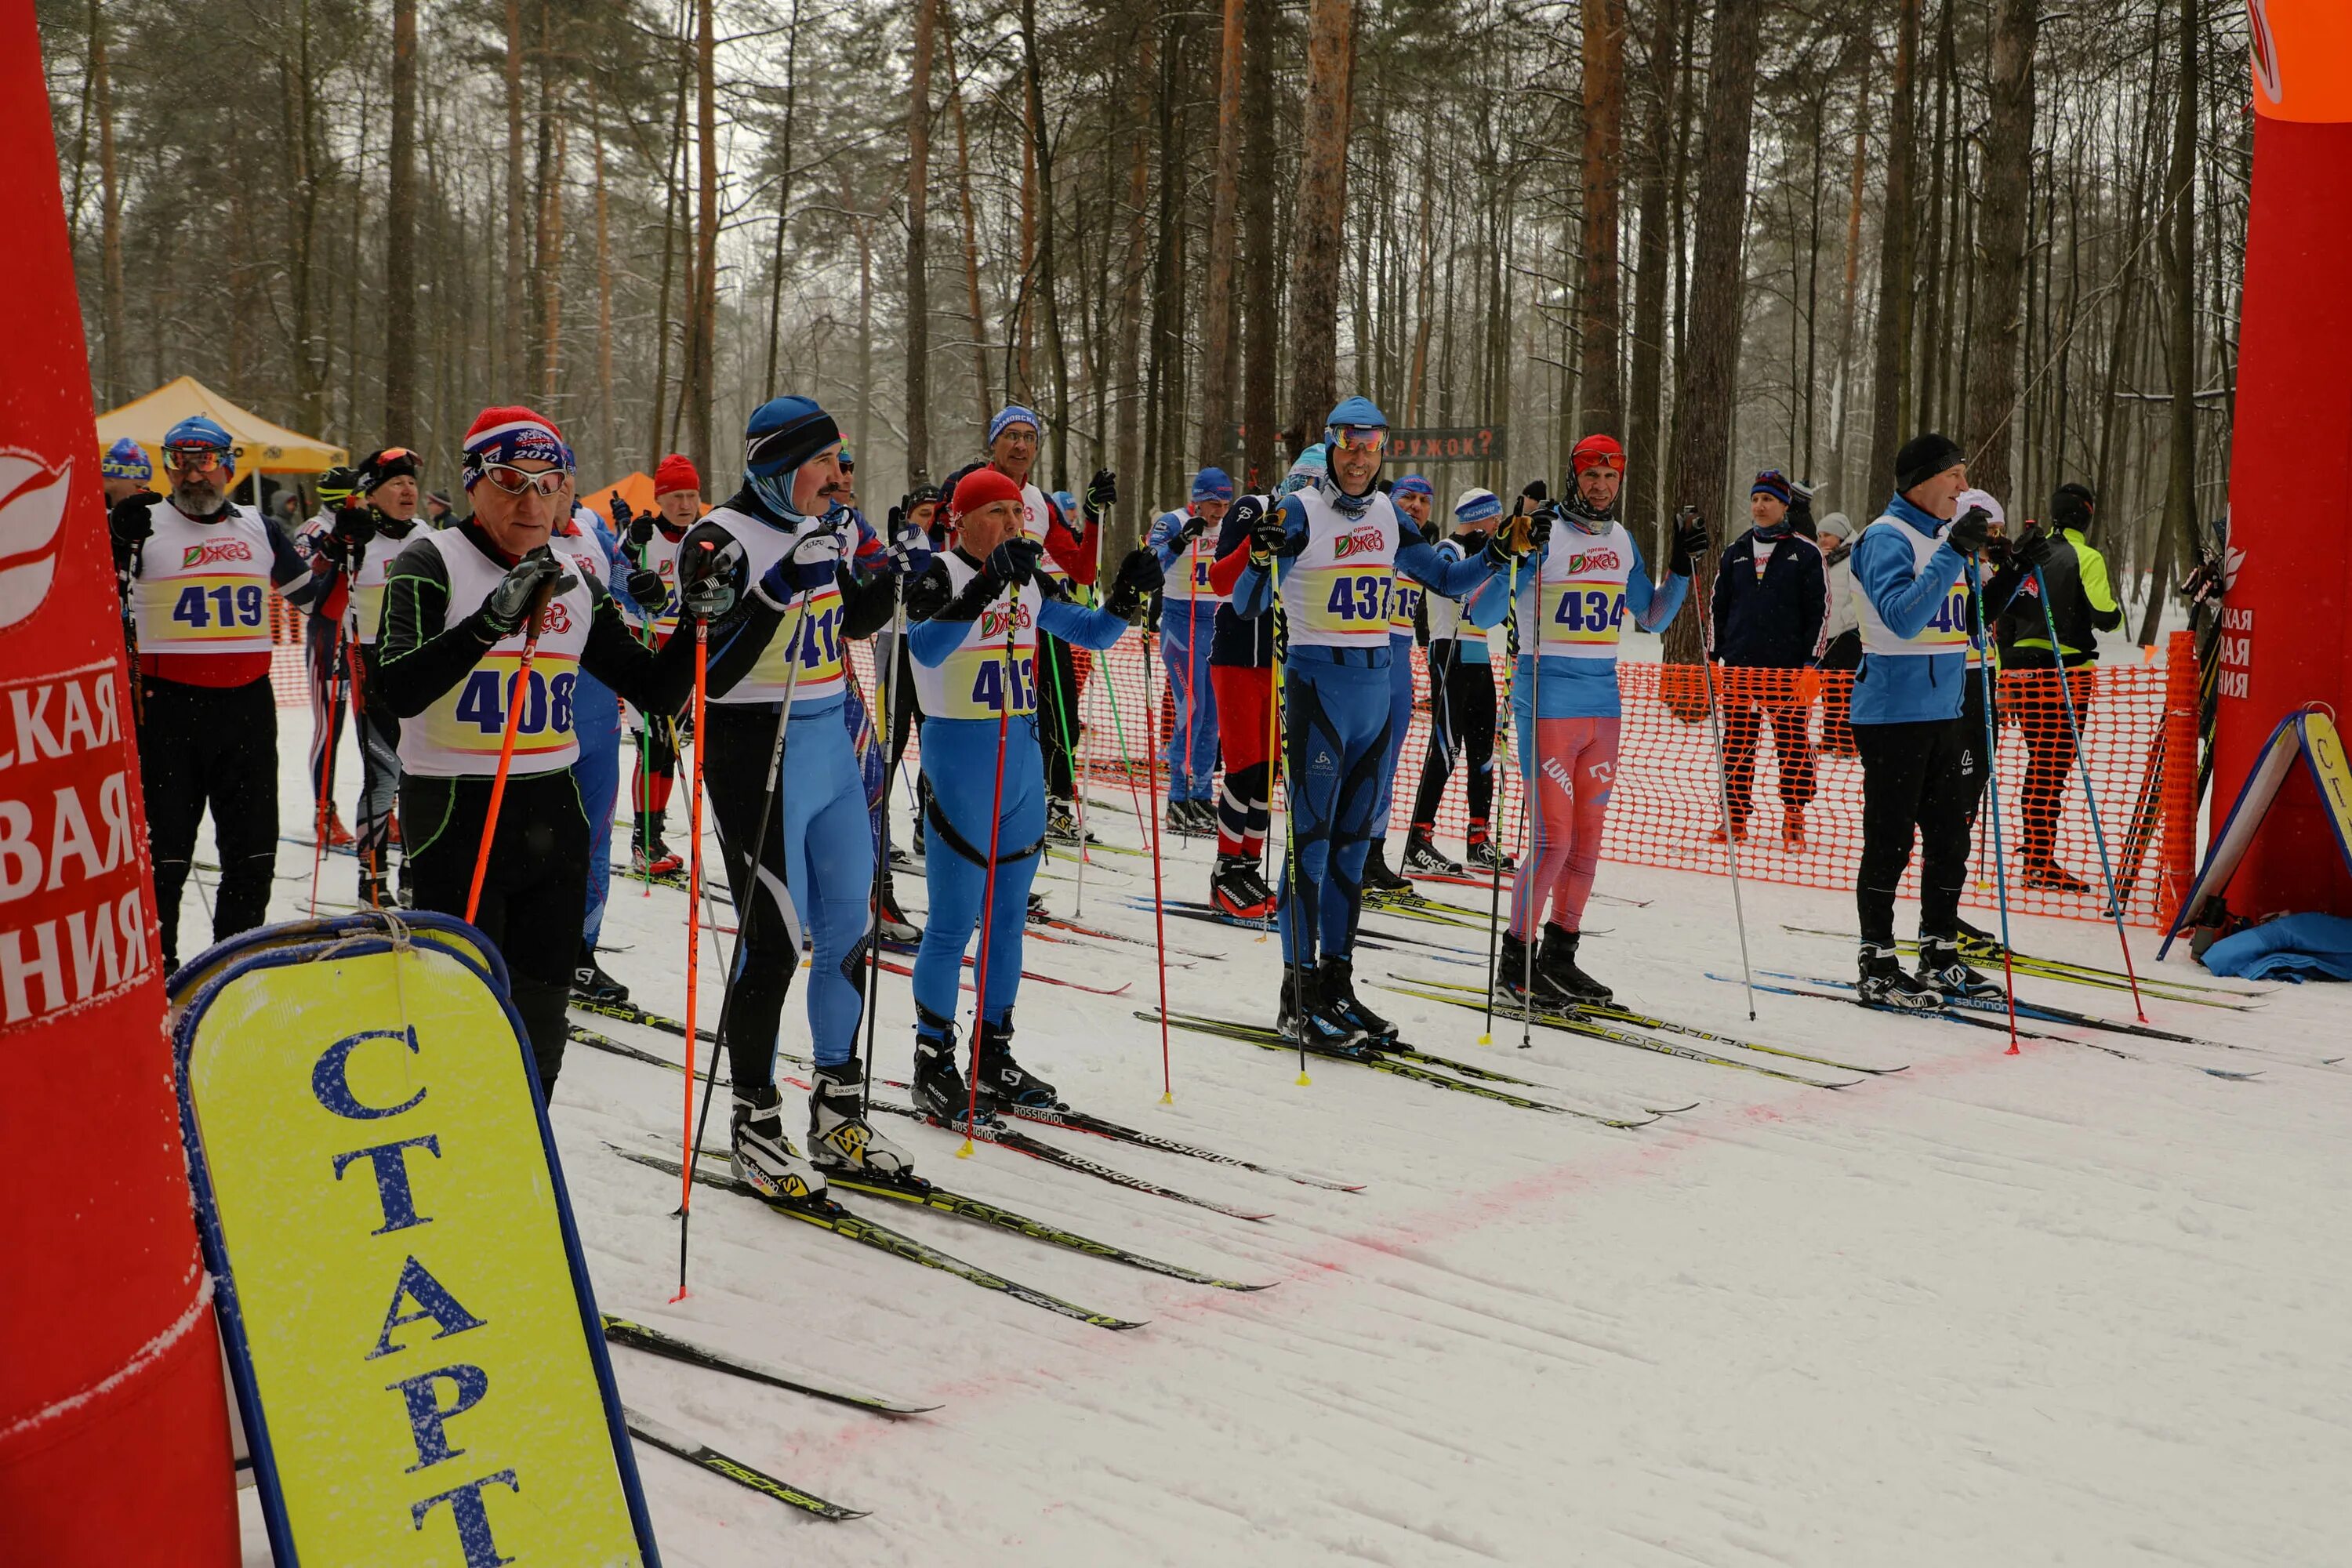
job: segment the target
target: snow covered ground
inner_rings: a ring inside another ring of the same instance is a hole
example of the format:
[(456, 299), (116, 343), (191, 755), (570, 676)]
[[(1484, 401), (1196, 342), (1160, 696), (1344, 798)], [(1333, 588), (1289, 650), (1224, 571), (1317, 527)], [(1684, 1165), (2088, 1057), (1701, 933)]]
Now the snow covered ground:
[[(606, 1142), (676, 1152), (681, 1093), (677, 1075), (573, 1046), (552, 1111), (601, 1305), (835, 1381), (942, 1408), (895, 1423), (615, 1349), (616, 1377), (631, 1405), (870, 1519), (825, 1525), (646, 1447), (638, 1461), (670, 1564), (1713, 1564), (2344, 1563), (2352, 1513), (2352, 1374), (2343, 1334), (2352, 1266), (2352, 1067), (2315, 1065), (2352, 1047), (2352, 1005), (2328, 988), (2281, 989), (2251, 1012), (2151, 1001), (2151, 1020), (2241, 1050), (2088, 1035), (2139, 1058), (2032, 1040), (2012, 1058), (1994, 1034), (1767, 994), (1748, 1023), (1738, 974), (1728, 883), (1603, 864), (1584, 959), (1631, 1005), (1706, 1027), (1895, 1072), (1834, 1092), (1539, 1029), (1527, 1050), (1509, 1024), (1484, 1048), (1476, 1015), (1368, 988), (1392, 974), (1477, 981), (1479, 957), (1428, 948), (1362, 952), (1359, 984), (1423, 1047), (1534, 1080), (1527, 1096), (1615, 1114), (1690, 1106), (1634, 1131), (1513, 1108), (1328, 1061), (1301, 1087), (1295, 1059), (1194, 1033), (1170, 1037), (1174, 1102), (1164, 1105), (1149, 949), (1083, 939), (1028, 944), (1033, 972), (1128, 991), (1115, 997), (1030, 983), (1016, 1016), (1020, 1053), (1083, 1109), (1259, 1161), (1365, 1184), (1339, 1193), (1072, 1133), (1040, 1135), (1118, 1170), (1272, 1216), (1256, 1224), (1123, 1189), (889, 1119), (934, 1180), (1139, 1252), (1276, 1288), (1249, 1295), (1199, 1288), (869, 1197), (850, 1206), (1033, 1287), (1150, 1325), (1126, 1333), (1083, 1325), (822, 1233), (719, 1192), (698, 1195), (691, 1296), (675, 1306), (675, 1181), (613, 1156)], [(1172, 1006), (1268, 1021), (1278, 957), (1246, 931), (1171, 919)], [(606, 928), (607, 966), (657, 1011), (683, 1011), (684, 896), (621, 886)], [(1847, 975), (1851, 945), (1782, 928), (1851, 929), (1848, 898), (1753, 882), (1744, 889), (1758, 967)], [(1149, 939), (1150, 860), (1102, 852), (1085, 871), (1083, 920)], [(2034, 921), (2016, 937), (2027, 951), (2113, 964), (2112, 928)], [(912, 1032), (906, 982), (885, 977), (877, 1075), (904, 1077)], [(299, 710), (284, 714), (287, 831), (306, 833)], [(2029, 980), (2024, 996), (2128, 1018), (2128, 997)], [(1204, 898), (1209, 848), (1171, 841), (1169, 896)], [(1372, 916), (1366, 930), (1485, 950), (1485, 934)], [(287, 844), (274, 917), (300, 912), (311, 856)], [(1076, 866), (1055, 859), (1043, 886), (1056, 914), (1079, 910)], [(1140, 842), (1133, 815), (1096, 809), (1091, 825), (1114, 844)], [(596, 1020), (604, 1033), (669, 1056), (676, 1038)], [(705, 948), (703, 1010), (716, 1015), (721, 949)], [(349, 899), (353, 862), (331, 858), (322, 890)], [(1734, 1050), (1740, 1060), (1844, 1079), (1859, 1076)], [(201, 947), (208, 917), (191, 888), (184, 947)], [(247, 1562), (269, 1561), (249, 1492)], [(783, 1048), (807, 1049), (796, 992)], [(2182, 953), (2163, 973), (2204, 981)]]

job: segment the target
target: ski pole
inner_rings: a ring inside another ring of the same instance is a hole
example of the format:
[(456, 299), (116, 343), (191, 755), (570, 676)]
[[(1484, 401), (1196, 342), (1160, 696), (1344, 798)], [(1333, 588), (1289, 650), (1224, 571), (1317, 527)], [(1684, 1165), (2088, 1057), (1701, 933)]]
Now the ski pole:
[[(1538, 565), (1533, 596), (1537, 623), (1531, 663), (1530, 702), (1525, 756), (1520, 761), (1523, 781), (1522, 820), (1526, 844), (1518, 874), (1525, 877), (1528, 930), (1523, 941), (1522, 1049), (1529, 1049), (1534, 997), (1532, 979), (1536, 939), (1542, 923), (1549, 891), (1537, 884), (1543, 857), (1538, 851), (1542, 842), (1540, 799), (1543, 774), (1540, 702), (1542, 645), (1545, 624), (1541, 563)], [(1515, 876), (1514, 923), (1518, 917), (1519, 888)]]
[[(892, 779), (886, 751), (879, 832), (877, 836), (876, 866), (868, 948), (869, 959), (866, 1000), (866, 1054), (863, 1094), (870, 1100), (878, 1000), (880, 966), (879, 954), (882, 891), (888, 870), (889, 819)], [(877, 734), (877, 744), (887, 748), (894, 714), (892, 704), (897, 695), (896, 666), (907, 632), (903, 582), (895, 590), (897, 601), (892, 626), (892, 640), (887, 665), (877, 669), (877, 684), (883, 708), (882, 724)]]
[(318, 805), (314, 827), (314, 860), (310, 899), (310, 917), (317, 918), (319, 879), (332, 813), (332, 782), (334, 761), (340, 739), (343, 689), (340, 682), (344, 658), (341, 621), (338, 620), (334, 626), (327, 678), (328, 698), (318, 791)]
[(2018, 1040), (2013, 963), (2006, 885), (2004, 841), (1998, 784), (1996, 721), (1994, 707), (1995, 689), (1992, 665), (1989, 653), (1981, 585), (1976, 561), (1969, 557), (1966, 568), (1975, 626), (1971, 635), (1972, 647), (1979, 658), (1979, 667), (1983, 698), (1987, 777), (1985, 788), (1990, 802), (1995, 873), (2010, 1034), (2009, 1055), (2021, 1055)]
[[(1490, 864), (1491, 882), (1488, 965), (1485, 1030), (1478, 1042), (1481, 1046), (1491, 1046), (1496, 985), (1498, 937), (1500, 922), (1501, 856), (1496, 854)], [(1516, 658), (1518, 626), (1517, 605), (1519, 562), (1515, 556), (1510, 566), (1509, 593), (1510, 639)], [(1460, 645), (1457, 639), (1455, 658), (1460, 658)], [(1451, 771), (1450, 732), (1448, 773)]]
[[(1286, 851), (1287, 873), (1282, 888), (1286, 896), (1278, 899), (1275, 922), (1278, 930), (1287, 921), (1285, 963), (1291, 976), (1293, 1004), (1298, 1010), (1297, 1018), (1299, 1067), (1297, 1085), (1307, 1086), (1311, 1083), (1307, 1066), (1306, 1040), (1308, 1026), (1303, 959), (1309, 931), (1297, 909), (1301, 885), (1295, 825), (1297, 804), (1294, 795), (1285, 801)], [(1280, 583), (1273, 581), (1273, 639), (1272, 657), (1274, 732), (1286, 743), (1287, 730), (1283, 719), (1285, 689), (1282, 675), (1286, 639), (1286, 618), (1280, 597)], [(1296, 792), (1299, 770), (1286, 765), (1282, 770), (1286, 791)], [(1273, 580), (1277, 565), (1270, 563), (1266, 571)], [(1274, 768), (1274, 753), (1270, 749), (1267, 767)]]
[[(702, 1107), (681, 1158), (688, 1193), (715, 1091), (715, 1082), (721, 1045), (732, 1046), (728, 1036), (731, 1005), (743, 963), (743, 950), (761, 899), (760, 869), (769, 819), (774, 811), (794, 691), (803, 657), (798, 644), (805, 625), (808, 595), (804, 592), (796, 595), (793, 636), (784, 643), (788, 660), (783, 698), (780, 707), (761, 808), (752, 837), (751, 852), (743, 881), (744, 900), (737, 910), (738, 931), (724, 981), (714, 1044), (705, 1076)], [(681, 1206), (679, 1292), (685, 1291), (690, 1223), (690, 1207)], [(695, 737), (695, 778), (700, 780), (708, 733), (698, 714)], [(719, 832), (721, 855), (731, 859), (723, 830)], [(695, 826), (695, 854), (700, 856), (699, 821)], [(706, 539), (699, 547), (708, 550), (715, 547)]]
[[(685, 1067), (682, 1138), (688, 1145), (681, 1162), (681, 1216), (690, 1214), (694, 1156), (693, 1142), (695, 1056), (698, 1040), (698, 973), (701, 928), (698, 898), (702, 889), (703, 859), (702, 826), (704, 750), (698, 742), (693, 766), (689, 804), (690, 847), (688, 882), (689, 943), (687, 958), (684, 1019)], [(702, 734), (707, 698), (708, 623), (697, 618), (692, 703), (698, 738)], [(687, 1294), (682, 1258), (680, 1283), (674, 1302)], [(719, 1049), (714, 1042), (710, 1054), (714, 1063)]]
[(555, 578), (543, 583), (527, 608), (524, 624), (528, 627), (516, 674), (507, 689), (507, 705), (500, 752), (485, 813), (485, 818), (464, 917), (468, 925), (475, 920), (491, 852), (519, 730), (519, 719), (529, 694), (529, 682), (545, 609), (553, 594)]
[(2050, 640), (2063, 706), (2066, 715), (2097, 848), (2110, 911), (2115, 924), (2139, 1022), (2147, 1022), (2124, 927), (2123, 912), (2093, 785), (2088, 773), (2087, 760), (2084, 758), (2079, 721), (2072, 701), (2052, 607), (2041, 569), (2037, 565), (2032, 574)]
[[(1163, 1104), (1172, 1103), (1172, 1075), (1169, 1033), (1161, 845), (1162, 829), (1156, 798), (1147, 818), (1152, 859), (1155, 937), (1163, 1061)], [(1157, 702), (1147, 704), (1148, 762), (1156, 768), (1159, 751), (1157, 730)], [(1152, 634), (1148, 623), (1143, 628), (1146, 670), (1151, 668)]]
[[(1002, 656), (1003, 678), (1001, 687), (999, 721), (988, 851), (980, 918), (980, 947), (975, 968), (974, 1007), (966, 1136), (955, 1157), (969, 1158), (972, 1152), (971, 1130), (977, 1123), (978, 1055), (986, 1006), (986, 986), (991, 955), (993, 904), (1000, 849), (1004, 766), (1010, 718), (1019, 674), (1013, 658), (1014, 638), (1023, 605), (1023, 584), (1015, 587), (1008, 603), (1005, 640)], [(1033, 685), (1035, 660), (1043, 657), (1042, 631), (1033, 648)]]
[[(1266, 806), (1268, 819), (1261, 850), (1271, 862), (1271, 818), (1274, 803), (1280, 728), (1282, 685), (1280, 661), (1274, 654), (1270, 633), (1266, 744), (1265, 753)], [(1279, 921), (1278, 908), (1276, 917), (1255, 941), (1263, 943)], [(1269, 865), (1268, 869), (1275, 871), (1274, 880), (1279, 880), (1279, 868)], [(1286, 834), (1287, 842), (1288, 826), (1287, 805), (1286, 801)], [(1244, 804), (1244, 829), (1247, 823), (1247, 805)]]
[(1706, 606), (1694, 606), (1700, 629), (1709, 717), (1716, 758), (1719, 803), (1741, 954), (1749, 1020), (1756, 1020), (1755, 989), (1744, 918), (1744, 908), (1737, 863), (1738, 845), (1731, 822), (1722, 719), (1717, 697), (1710, 614)]

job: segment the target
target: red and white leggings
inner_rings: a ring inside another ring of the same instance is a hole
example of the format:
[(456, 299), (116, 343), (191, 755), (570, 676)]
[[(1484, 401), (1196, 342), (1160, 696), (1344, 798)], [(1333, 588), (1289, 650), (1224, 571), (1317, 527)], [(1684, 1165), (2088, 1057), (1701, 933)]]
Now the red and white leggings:
[(1528, 803), (1529, 841), (1514, 882), (1509, 930), (1523, 940), (1534, 941), (1548, 907), (1550, 922), (1576, 932), (1592, 885), (1618, 755), (1621, 721), (1618, 717), (1549, 718), (1537, 721), (1533, 745), (1529, 745), (1525, 717), (1518, 720), (1520, 756), (1537, 763), (1535, 779), (1522, 763), (1522, 780)]

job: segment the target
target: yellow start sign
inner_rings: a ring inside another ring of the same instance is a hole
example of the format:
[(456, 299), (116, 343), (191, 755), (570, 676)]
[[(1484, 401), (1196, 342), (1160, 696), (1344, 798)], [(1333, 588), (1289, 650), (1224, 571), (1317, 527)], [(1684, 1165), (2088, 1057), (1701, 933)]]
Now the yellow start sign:
[(256, 933), (184, 976), (175, 1035), (177, 1077), (201, 1227), (278, 1563), (488, 1568), (508, 1563), (658, 1568), (656, 1550), (530, 1058), (487, 948), (468, 927), (417, 916), (415, 924)]

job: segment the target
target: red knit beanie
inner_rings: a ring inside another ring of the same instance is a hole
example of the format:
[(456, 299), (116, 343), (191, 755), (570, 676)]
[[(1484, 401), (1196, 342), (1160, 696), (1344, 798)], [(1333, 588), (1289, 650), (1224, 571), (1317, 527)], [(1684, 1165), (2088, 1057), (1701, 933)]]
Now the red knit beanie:
[(1023, 503), (1022, 489), (1008, 477), (993, 468), (981, 467), (967, 474), (956, 486), (950, 510), (954, 518), (959, 520), (971, 514), (981, 507), (995, 501), (1008, 500), (1018, 506)]
[(653, 478), (654, 493), (657, 497), (677, 491), (691, 491), (699, 496), (701, 482), (698, 472), (690, 459), (681, 454), (672, 453), (664, 457), (656, 468)]

